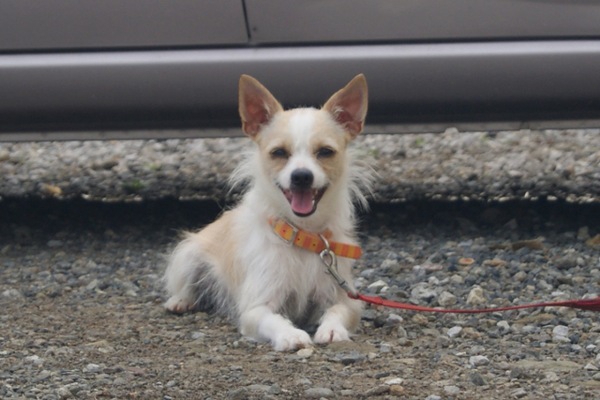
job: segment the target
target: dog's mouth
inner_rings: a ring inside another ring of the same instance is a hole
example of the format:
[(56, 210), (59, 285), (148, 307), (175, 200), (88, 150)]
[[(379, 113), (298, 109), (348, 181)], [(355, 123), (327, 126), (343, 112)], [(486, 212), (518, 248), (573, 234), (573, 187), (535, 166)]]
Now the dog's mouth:
[(306, 188), (308, 189), (300, 188), (292, 188), (288, 189), (281, 189), (284, 195), (290, 204), (291, 208), (295, 215), (302, 217), (306, 217), (312, 215), (316, 210), (318, 204), (326, 190), (326, 187), (320, 189)]

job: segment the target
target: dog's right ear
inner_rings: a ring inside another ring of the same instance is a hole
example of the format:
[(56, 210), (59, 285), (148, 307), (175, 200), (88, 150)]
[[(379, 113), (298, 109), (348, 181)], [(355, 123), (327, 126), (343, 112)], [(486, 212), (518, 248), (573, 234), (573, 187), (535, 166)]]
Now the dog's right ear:
[(277, 112), (283, 111), (283, 107), (267, 89), (256, 79), (248, 75), (241, 75), (239, 83), (239, 113), (241, 118), (243, 131), (251, 138), (255, 138), (262, 126), (268, 123)]

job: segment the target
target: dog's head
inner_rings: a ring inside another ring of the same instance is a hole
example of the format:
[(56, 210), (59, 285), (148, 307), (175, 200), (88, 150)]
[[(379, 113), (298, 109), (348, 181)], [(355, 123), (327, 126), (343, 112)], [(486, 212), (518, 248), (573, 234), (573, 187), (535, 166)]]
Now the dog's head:
[(291, 211), (298, 217), (307, 217), (316, 212), (321, 200), (331, 196), (331, 192), (340, 191), (340, 185), (344, 185), (348, 169), (346, 150), (348, 143), (362, 131), (367, 111), (367, 85), (363, 74), (357, 76), (343, 88), (334, 94), (321, 109), (307, 108), (299, 108), (284, 111), (281, 105), (267, 89), (255, 79), (243, 74), (239, 84), (239, 108), (243, 131), (257, 143), (260, 153), (260, 163), (263, 173), (282, 200), (287, 200)]

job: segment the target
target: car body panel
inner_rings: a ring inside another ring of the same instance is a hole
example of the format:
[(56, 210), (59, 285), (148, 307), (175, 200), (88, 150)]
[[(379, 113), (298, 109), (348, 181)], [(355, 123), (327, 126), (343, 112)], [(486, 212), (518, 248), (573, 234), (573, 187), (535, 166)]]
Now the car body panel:
[(246, 0), (250, 33), (254, 43), (271, 43), (280, 44), (322, 42), (407, 41), (505, 40), (510, 39), (524, 40), (546, 38), (579, 38), (600, 36), (600, 2), (587, 0), (421, 0), (334, 0), (302, 1), (260, 0)]
[(248, 40), (243, 5), (240, 0), (145, 0), (141, 1), (119, 0), (0, 0), (0, 51), (28, 51), (71, 50), (84, 49), (88, 51), (98, 49), (220, 45), (233, 45), (246, 44)]
[[(82, 38), (72, 37), (68, 28), (45, 41), (17, 26), (30, 18), (22, 14), (11, 26), (27, 37), (21, 43), (13, 36), (0, 39), (0, 117), (0, 140), (137, 137), (148, 131), (145, 137), (205, 136), (238, 134), (237, 83), (241, 73), (253, 75), (266, 85), (286, 106), (318, 105), (358, 73), (366, 74), (370, 89), (370, 106), (367, 131), (389, 130), (383, 126), (393, 126), (393, 132), (442, 131), (447, 128), (493, 129), (535, 126), (564, 126), (567, 120), (579, 126), (597, 126), (600, 116), (600, 27), (597, 1), (485, 1), (479, 0), (435, 1), (333, 0), (294, 2), (261, 0), (206, 2), (175, 0), (174, 10), (164, 11), (166, 1), (129, 2), (131, 21), (137, 28), (131, 34), (120, 19), (115, 26), (104, 10)], [(86, 7), (104, 7), (116, 11), (120, 2), (80, 2)], [(18, 2), (0, 0), (0, 9), (15, 11)], [(151, 29), (153, 22), (166, 24), (149, 37), (140, 33)], [(203, 27), (177, 26), (182, 21), (191, 26), (196, 16)], [(79, 2), (47, 0), (68, 6)], [(311, 20), (325, 13), (316, 27)], [(498, 23), (486, 22), (495, 15), (500, 19)], [(396, 19), (403, 30), (393, 31)], [(104, 34), (103, 30), (114, 30), (114, 36)], [(32, 0), (19, 0), (31, 7)], [(566, 17), (561, 26), (559, 15)], [(150, 9), (140, 10), (141, 3)]]

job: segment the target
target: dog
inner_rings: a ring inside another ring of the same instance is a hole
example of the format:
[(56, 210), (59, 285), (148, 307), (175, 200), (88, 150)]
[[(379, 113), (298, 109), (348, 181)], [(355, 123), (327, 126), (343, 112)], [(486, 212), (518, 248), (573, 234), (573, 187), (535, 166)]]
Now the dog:
[[(351, 270), (354, 259), (347, 255), (336, 256), (331, 248), (336, 243), (345, 248), (357, 249), (355, 230), (357, 207), (366, 206), (365, 193), (369, 186), (369, 172), (355, 165), (348, 145), (363, 129), (368, 103), (368, 91), (365, 77), (361, 73), (329, 98), (322, 108), (297, 108), (286, 110), (260, 82), (247, 75), (242, 75), (239, 82), (239, 110), (243, 132), (255, 143), (254, 150), (232, 175), (233, 185), (245, 183), (246, 189), (240, 203), (234, 208), (224, 212), (217, 220), (196, 233), (188, 233), (172, 253), (164, 277), (165, 284), (169, 297), (165, 304), (167, 311), (178, 313), (194, 310), (213, 311), (228, 315), (237, 323), (241, 334), (259, 341), (269, 341), (276, 351), (290, 351), (318, 344), (350, 340), (350, 334), (360, 321), (362, 307), (360, 301), (349, 297), (346, 290), (354, 290)], [(298, 246), (307, 237), (312, 238), (312, 245), (318, 252)], [(327, 274), (327, 265), (332, 263), (336, 260), (334, 276)], [(312, 339), (307, 331), (311, 327), (317, 328)]]

